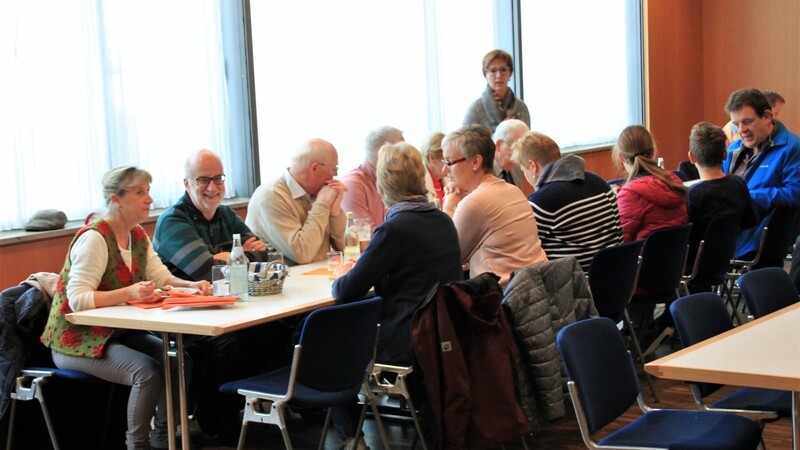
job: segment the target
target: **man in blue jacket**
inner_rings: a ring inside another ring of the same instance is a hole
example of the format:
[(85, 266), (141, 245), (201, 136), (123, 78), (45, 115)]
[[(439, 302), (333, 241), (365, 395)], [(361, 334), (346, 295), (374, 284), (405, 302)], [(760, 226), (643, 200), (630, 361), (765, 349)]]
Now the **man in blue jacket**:
[(758, 214), (762, 221), (755, 227), (742, 231), (738, 239), (736, 255), (739, 258), (752, 256), (757, 249), (759, 240), (764, 226), (764, 218), (775, 208), (781, 206), (796, 208), (800, 205), (800, 138), (786, 128), (784, 124), (774, 118), (769, 101), (761, 91), (753, 88), (744, 88), (732, 93), (725, 106), (725, 110), (730, 116), (732, 122), (740, 131), (740, 138), (730, 145), (724, 167), (725, 172), (741, 176), (745, 180)]

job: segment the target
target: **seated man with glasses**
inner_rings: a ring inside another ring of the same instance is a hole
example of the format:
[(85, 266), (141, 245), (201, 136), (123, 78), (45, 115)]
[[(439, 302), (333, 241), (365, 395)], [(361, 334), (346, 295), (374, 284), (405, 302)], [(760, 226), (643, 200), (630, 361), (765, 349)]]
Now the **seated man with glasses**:
[(257, 235), (268, 240), (292, 262), (303, 264), (325, 260), (329, 249), (344, 250), (345, 215), (342, 210), (342, 202), (346, 188), (341, 182), (332, 179), (338, 172), (338, 153), (332, 144), (321, 139), (310, 139), (293, 152), (290, 165), (279, 178), (258, 187), (251, 197), (245, 222)]
[[(266, 260), (267, 245), (259, 240), (232, 208), (221, 204), (225, 194), (225, 177), (223, 165), (218, 155), (209, 150), (201, 149), (190, 154), (186, 160), (184, 183), (186, 193), (180, 200), (159, 217), (154, 231), (153, 247), (169, 270), (177, 276), (192, 280), (211, 279), (211, 269), (214, 264), (226, 264), (235, 232), (241, 235), (244, 247), (250, 261)], [(289, 363), (291, 355), (291, 331), (287, 323), (274, 322), (218, 336), (185, 336), (186, 351), (191, 359), (191, 379), (188, 391), (190, 400), (194, 403), (194, 414), (200, 426), (207, 435), (236, 436), (240, 427), (237, 412), (242, 408), (239, 399), (220, 393), (217, 388), (225, 382), (268, 370)]]
[(235, 232), (241, 235), (244, 249), (249, 252), (248, 256), (251, 261), (257, 261), (263, 259), (255, 252), (263, 252), (267, 250), (267, 245), (256, 237), (232, 208), (221, 204), (225, 194), (225, 176), (220, 158), (210, 150), (202, 149), (191, 154), (186, 160), (184, 184), (186, 193), (179, 201), (159, 217), (155, 229), (153, 243), (154, 249), (171, 272), (178, 277), (195, 280), (211, 280), (211, 272), (213, 264), (226, 264), (232, 244), (232, 236)]

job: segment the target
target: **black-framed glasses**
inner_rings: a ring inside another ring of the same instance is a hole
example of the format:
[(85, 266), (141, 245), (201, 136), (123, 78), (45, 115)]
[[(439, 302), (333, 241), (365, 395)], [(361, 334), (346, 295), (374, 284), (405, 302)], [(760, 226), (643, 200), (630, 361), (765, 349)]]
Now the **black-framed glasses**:
[(194, 178), (195, 182), (202, 187), (207, 187), (212, 181), (216, 185), (223, 185), (225, 180), (225, 174), (221, 174), (213, 177), (202, 176)]
[(451, 161), (443, 158), (442, 162), (444, 166), (450, 167), (454, 165), (467, 160), (466, 156), (456, 160)]

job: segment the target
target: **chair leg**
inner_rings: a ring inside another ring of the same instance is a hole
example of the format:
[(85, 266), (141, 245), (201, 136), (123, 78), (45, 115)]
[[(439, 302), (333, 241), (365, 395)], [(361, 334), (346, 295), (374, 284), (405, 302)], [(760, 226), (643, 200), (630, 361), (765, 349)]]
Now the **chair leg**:
[(237, 446), (237, 450), (243, 450), (246, 439), (246, 434), (248, 426), (248, 422), (243, 422), (240, 432), (240, 434)]
[(54, 450), (59, 450), (58, 442), (57, 441), (55, 431), (50, 416), (49, 411), (47, 407), (43, 396), (39, 395), (39, 400), (42, 411), (53, 446)]
[(281, 431), (282, 436), (287, 450), (294, 450), (288, 433), (285, 417), (285, 404), (281, 403), (282, 404), (273, 404), (272, 406), (276, 413), (278, 418), (278, 425)]
[(424, 450), (428, 450), (428, 448), (424, 436), (416, 409), (412, 402), (410, 396), (407, 391), (406, 391), (404, 396), (408, 406), (414, 424), (420, 441)]
[(11, 450), (12, 448), (13, 432), (14, 422), (16, 411), (16, 399), (12, 399), (11, 402), (9, 421), (8, 427), (7, 436), (6, 450)]
[[(325, 419), (323, 424), (323, 428), (320, 441), (318, 446), (318, 450), (324, 450), (327, 435), (329, 427), (331, 420), (332, 408), (327, 408)], [(362, 415), (364, 414), (362, 411)]]
[[(374, 418), (378, 427), (382, 442), (386, 450), (390, 450), (391, 448), (386, 432), (383, 425), (381, 417), (378, 410), (377, 406), (374, 401), (374, 398), (367, 379), (365, 378), (364, 384), (367, 400), (371, 406)], [(358, 428), (357, 433), (361, 431), (361, 427)]]
[[(636, 356), (643, 368), (645, 363), (639, 341), (636, 335), (635, 328), (634, 330), (627, 308), (624, 311), (624, 318), (625, 324), (629, 329)], [(655, 403), (660, 403), (660, 401), (651, 376), (648, 372), (644, 371), (648, 385), (654, 398)]]

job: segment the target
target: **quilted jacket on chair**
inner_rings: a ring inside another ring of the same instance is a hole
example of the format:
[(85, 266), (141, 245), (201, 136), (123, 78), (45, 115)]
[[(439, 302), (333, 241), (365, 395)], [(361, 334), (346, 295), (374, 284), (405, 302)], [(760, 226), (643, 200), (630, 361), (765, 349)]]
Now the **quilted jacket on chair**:
[(598, 316), (590, 291), (588, 281), (574, 256), (534, 264), (516, 271), (504, 291), (503, 306), (509, 318), (514, 336), (520, 349), (521, 364), (528, 382), (520, 385), (521, 402), (529, 420), (534, 428), (538, 428), (537, 412), (547, 420), (553, 420), (565, 416), (564, 394), (567, 378), (556, 344), (556, 334), (566, 325), (585, 318)]

